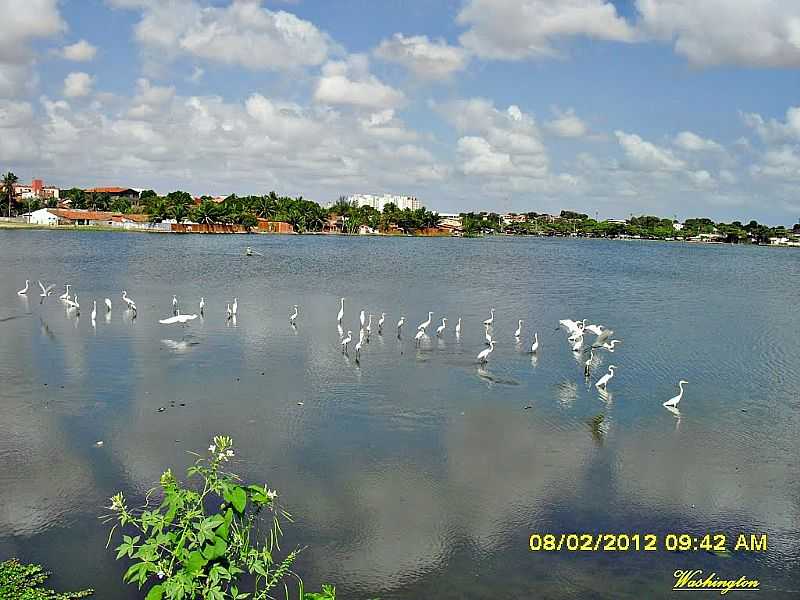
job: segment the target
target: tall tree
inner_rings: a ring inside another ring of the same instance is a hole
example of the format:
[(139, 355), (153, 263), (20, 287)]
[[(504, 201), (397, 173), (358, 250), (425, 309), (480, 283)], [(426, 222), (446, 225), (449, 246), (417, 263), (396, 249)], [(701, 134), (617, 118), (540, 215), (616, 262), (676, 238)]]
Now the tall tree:
[(14, 186), (18, 181), (18, 177), (13, 172), (9, 171), (3, 176), (2, 183), (3, 189), (4, 189), (8, 205), (8, 217), (11, 218), (11, 206), (15, 196)]

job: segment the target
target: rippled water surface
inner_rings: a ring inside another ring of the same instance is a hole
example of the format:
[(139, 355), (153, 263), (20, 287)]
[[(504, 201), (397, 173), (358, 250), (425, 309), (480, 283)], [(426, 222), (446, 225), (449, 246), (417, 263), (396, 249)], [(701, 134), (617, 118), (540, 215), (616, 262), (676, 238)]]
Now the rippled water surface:
[[(333, 581), (341, 597), (394, 599), (563, 598), (653, 598), (670, 596), (674, 569), (691, 568), (759, 579), (768, 598), (800, 595), (800, 396), (799, 307), (800, 253), (781, 249), (584, 240), (508, 239), (370, 239), (337, 237), (183, 236), (0, 230), (0, 556), (43, 562), (55, 571), (53, 586), (97, 588), (99, 598), (138, 598), (135, 588), (120, 583), (126, 565), (104, 549), (107, 531), (97, 519), (107, 498), (118, 489), (137, 499), (167, 466), (180, 471), (191, 461), (185, 451), (203, 449), (216, 432), (234, 436), (242, 474), (275, 487), (297, 520), (288, 530), (286, 545), (308, 544), (297, 567), (310, 587)], [(768, 533), (769, 551), (720, 557), (707, 553), (531, 553), (527, 545), (531, 532)], [(556, 324), (560, 318), (584, 319), (612, 327), (623, 342), (613, 354), (602, 353), (589, 382)], [(359, 310), (387, 315), (383, 335), (373, 334), (359, 364), (341, 354), (335, 320), (340, 297), (345, 296), (345, 326), (357, 338)], [(73, 285), (83, 309), (80, 318), (68, 315), (56, 297), (17, 296), (26, 279)], [(170, 312), (173, 293), (185, 312), (195, 312), (200, 295), (206, 298), (206, 317), (186, 328), (158, 325)], [(428, 311), (450, 320), (445, 335), (414, 348), (413, 333)], [(495, 308), (496, 350), (483, 370), (475, 364), (490, 306)], [(677, 380), (688, 379), (679, 419), (660, 404), (677, 393)], [(619, 367), (604, 396), (592, 384), (610, 363)], [(140, 308), (135, 322), (121, 309), (120, 290), (127, 289)], [(237, 296), (240, 305), (236, 326), (225, 321), (225, 304)], [(289, 326), (288, 313), (295, 302), (301, 306), (296, 331)], [(537, 359), (526, 353), (535, 330), (541, 341)], [(92, 298), (101, 303), (95, 328), (89, 319)], [(408, 321), (400, 341), (393, 326), (401, 314)], [(518, 319), (524, 319), (522, 345), (513, 340)], [(106, 320), (101, 300), (110, 297), (115, 308)], [(452, 333), (459, 315), (464, 320), (460, 341)], [(247, 244), (264, 256), (242, 256)]]

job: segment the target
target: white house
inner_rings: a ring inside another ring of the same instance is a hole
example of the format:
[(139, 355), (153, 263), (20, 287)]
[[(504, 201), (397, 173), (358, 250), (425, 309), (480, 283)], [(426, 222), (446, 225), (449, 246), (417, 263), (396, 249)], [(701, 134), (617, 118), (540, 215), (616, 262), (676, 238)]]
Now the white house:
[(54, 226), (58, 224), (59, 218), (56, 214), (54, 214), (47, 209), (40, 209), (24, 215), (28, 223), (39, 225), (50, 225)]

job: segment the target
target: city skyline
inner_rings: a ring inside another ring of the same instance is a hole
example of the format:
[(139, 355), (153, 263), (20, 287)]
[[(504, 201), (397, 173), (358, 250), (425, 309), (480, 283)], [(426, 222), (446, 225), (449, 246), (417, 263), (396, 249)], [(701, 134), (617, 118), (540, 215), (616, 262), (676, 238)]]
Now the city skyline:
[(405, 194), (438, 211), (553, 212), (568, 208), (608, 219), (637, 213), (792, 223), (800, 216), (800, 101), (796, 96), (800, 50), (794, 24), (800, 23), (800, 5), (787, 0), (738, 2), (669, 0), (608, 1), (604, 0), (465, 0), (460, 2), (387, 4), (344, 1), (335, 9), (312, 1), (204, 0), (95, 0), (88, 2), (9, 0), (8, 18), (0, 26), (0, 169), (15, 171), (24, 182), (36, 177), (63, 188), (116, 185), (217, 195), (277, 192), (327, 202), (340, 196), (364, 192)]

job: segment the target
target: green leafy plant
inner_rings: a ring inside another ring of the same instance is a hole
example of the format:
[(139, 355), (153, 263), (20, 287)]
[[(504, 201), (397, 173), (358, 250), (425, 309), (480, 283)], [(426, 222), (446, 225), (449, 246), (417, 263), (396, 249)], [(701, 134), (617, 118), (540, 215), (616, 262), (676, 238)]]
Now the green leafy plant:
[(45, 581), (50, 575), (41, 565), (20, 563), (17, 559), (11, 559), (0, 563), (0, 600), (73, 600), (87, 597), (93, 594), (92, 589), (69, 593), (59, 593), (42, 587)]
[(322, 592), (309, 592), (304, 595), (303, 600), (335, 600), (336, 596), (336, 591), (334, 586), (327, 585), (323, 584), (322, 588)]
[(117, 528), (121, 529), (122, 543), (116, 547), (117, 559), (131, 559), (133, 563), (122, 577), (125, 582), (149, 587), (146, 600), (202, 598), (212, 600), (242, 599), (265, 600), (281, 589), (289, 599), (289, 583), (297, 584), (299, 598), (305, 598), (301, 579), (291, 569), (300, 551), (299, 547), (279, 559), (282, 520), (291, 522), (291, 516), (277, 506), (277, 493), (264, 485), (245, 485), (236, 474), (224, 470), (235, 455), (231, 438), (217, 435), (205, 455), (194, 454), (198, 459), (187, 471), (187, 478), (198, 482), (196, 489), (181, 484), (169, 469), (162, 474), (158, 487), (148, 492), (144, 508), (131, 510), (121, 492), (111, 498), (110, 513), (104, 517), (107, 523), (114, 522), (108, 541), (109, 546)]

